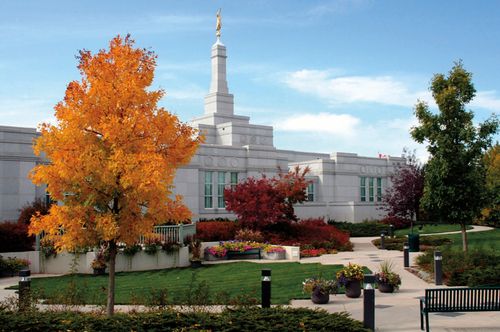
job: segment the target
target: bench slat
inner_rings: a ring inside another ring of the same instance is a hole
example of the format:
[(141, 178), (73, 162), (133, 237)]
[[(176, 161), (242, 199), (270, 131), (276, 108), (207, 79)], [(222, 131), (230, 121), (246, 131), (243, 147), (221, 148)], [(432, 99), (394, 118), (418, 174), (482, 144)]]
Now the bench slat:
[(466, 311), (496, 311), (500, 310), (500, 287), (486, 287), (484, 288), (457, 288), (435, 289), (426, 289), (424, 302), (425, 306), (424, 310), (431, 312), (443, 312)]

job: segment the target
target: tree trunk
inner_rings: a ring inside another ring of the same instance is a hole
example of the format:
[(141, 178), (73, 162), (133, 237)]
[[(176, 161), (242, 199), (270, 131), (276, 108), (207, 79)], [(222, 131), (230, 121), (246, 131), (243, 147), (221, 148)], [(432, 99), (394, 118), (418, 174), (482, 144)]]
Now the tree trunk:
[(108, 318), (114, 314), (115, 292), (115, 269), (116, 263), (117, 247), (115, 241), (110, 241), (109, 246), (109, 256), (110, 254), (109, 262), (109, 274), (108, 285), (107, 304), (106, 311)]
[(468, 244), (467, 237), (466, 226), (468, 226), (464, 223), (462, 223), (461, 226), (462, 238), (463, 250), (464, 252), (468, 252)]

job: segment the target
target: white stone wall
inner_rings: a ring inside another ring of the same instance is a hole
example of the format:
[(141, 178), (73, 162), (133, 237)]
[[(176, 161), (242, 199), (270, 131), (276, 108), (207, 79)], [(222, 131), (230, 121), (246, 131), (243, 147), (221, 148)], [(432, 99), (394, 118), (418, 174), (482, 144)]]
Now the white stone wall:
[(36, 197), (43, 197), (44, 190), (37, 190), (36, 186), (28, 179), (28, 173), (36, 166), (38, 159), (34, 156), (32, 148), (33, 141), (37, 136), (36, 130), (32, 128), (24, 128), (0, 126), (0, 221), (7, 220), (16, 220), (19, 214), (21, 208), (25, 205), (34, 201)]
[[(190, 266), (188, 247), (182, 247), (177, 251), (169, 255), (160, 249), (154, 256), (141, 251), (132, 256), (127, 256), (120, 252), (116, 256), (116, 272), (121, 272), (140, 271)], [(91, 266), (96, 254), (95, 252), (88, 252), (84, 254), (75, 255), (67, 252), (62, 252), (53, 257), (44, 257), (42, 253), (40, 256), (40, 273), (60, 274), (75, 273), (94, 273)], [(32, 270), (33, 273), (39, 273), (35, 270)]]

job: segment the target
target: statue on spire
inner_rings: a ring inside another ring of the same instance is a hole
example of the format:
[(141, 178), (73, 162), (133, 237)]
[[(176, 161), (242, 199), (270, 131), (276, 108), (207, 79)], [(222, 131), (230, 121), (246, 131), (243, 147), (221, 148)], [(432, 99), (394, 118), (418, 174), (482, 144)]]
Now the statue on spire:
[(221, 25), (222, 27), (221, 18), (221, 9), (219, 8), (216, 15), (216, 34), (217, 38), (220, 38), (221, 32)]

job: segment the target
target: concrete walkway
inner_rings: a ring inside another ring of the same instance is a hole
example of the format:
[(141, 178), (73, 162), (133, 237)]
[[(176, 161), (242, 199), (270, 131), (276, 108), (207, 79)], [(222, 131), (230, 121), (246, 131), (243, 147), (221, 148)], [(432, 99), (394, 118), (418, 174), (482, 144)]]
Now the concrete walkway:
[[(346, 264), (350, 262), (366, 266), (374, 272), (378, 272), (380, 263), (386, 260), (392, 260), (396, 273), (401, 275), (402, 283), (400, 290), (392, 294), (382, 293), (376, 290), (375, 297), (376, 308), (375, 313), (376, 331), (420, 331), (419, 304), (419, 298), (424, 296), (424, 288), (446, 288), (446, 286), (437, 286), (426, 282), (405, 269), (403, 265), (403, 253), (398, 251), (380, 250), (371, 243), (376, 237), (364, 237), (362, 238), (350, 238), (354, 246), (354, 252), (343, 252), (333, 255), (325, 255), (313, 258), (301, 259), (302, 263), (308, 263), (319, 262), (323, 264)], [(475, 332), (480, 331), (500, 331), (500, 312), (482, 312), (480, 313), (462, 313), (430, 314), (429, 318), (431, 331), (458, 331), (462, 332), (467, 331)], [(348, 311), (354, 319), (363, 320), (363, 298), (351, 299), (343, 295), (331, 295), (329, 304), (323, 305), (315, 305), (309, 300), (292, 300), (292, 306), (298, 307), (321, 308), (331, 312)], [(480, 226), (476, 226), (467, 232), (485, 231), (492, 228)], [(419, 253), (410, 253), (411, 265), (415, 265), (415, 260)]]
[[(425, 288), (433, 288), (437, 286), (426, 282), (403, 268), (403, 253), (398, 251), (380, 250), (370, 242), (378, 237), (365, 237), (363, 238), (350, 238), (354, 246), (354, 252), (342, 252), (332, 255), (324, 255), (320, 257), (302, 259), (300, 263), (345, 264), (351, 262), (366, 266), (374, 272), (379, 271), (379, 264), (385, 260), (391, 260), (397, 273), (401, 275), (402, 283), (400, 290), (392, 294), (387, 294), (376, 291), (375, 295), (376, 308), (375, 317), (376, 331), (389, 331), (393, 332), (420, 331), (419, 308), (419, 298), (423, 296)], [(478, 332), (482, 331), (493, 332), (500, 332), (500, 312), (483, 312), (481, 313), (464, 313), (430, 314), (430, 321), (431, 331), (462, 332)], [(320, 308), (332, 312), (348, 311), (356, 319), (363, 321), (363, 298), (351, 299), (343, 295), (330, 295), (330, 302), (325, 305), (315, 305), (309, 300), (293, 300), (290, 306), (297, 307)], [(16, 296), (15, 291), (3, 289), (18, 283), (18, 277), (0, 279), (0, 301), (10, 296)], [(116, 311), (141, 310), (140, 306), (116, 306)], [(481, 226), (476, 226), (467, 232), (487, 231), (492, 228)], [(420, 253), (410, 253), (410, 258), (412, 263)], [(81, 309), (96, 310), (97, 307), (89, 306)], [(43, 277), (55, 275), (35, 275), (32, 277)]]

